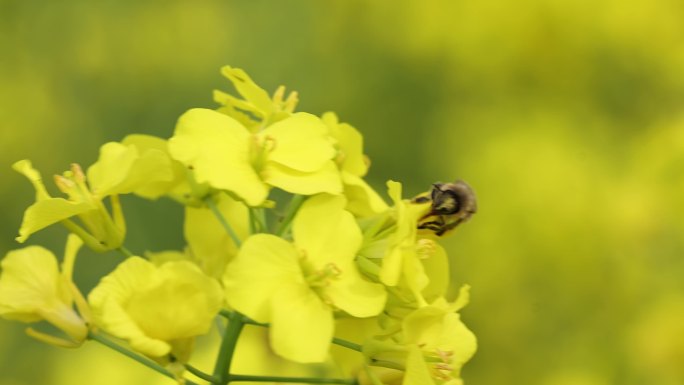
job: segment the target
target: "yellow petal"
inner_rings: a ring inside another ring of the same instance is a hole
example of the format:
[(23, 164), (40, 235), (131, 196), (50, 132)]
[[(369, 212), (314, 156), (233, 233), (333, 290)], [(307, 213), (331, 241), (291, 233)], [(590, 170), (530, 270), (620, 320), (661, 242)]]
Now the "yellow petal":
[[(226, 264), (237, 254), (237, 247), (210, 209), (206, 207), (195, 208), (186, 206), (184, 226), (184, 234), (190, 250), (196, 261), (206, 274), (219, 279), (224, 272)], [(249, 233), (249, 215), (247, 207), (243, 204), (231, 198), (226, 194), (221, 194), (216, 206), (223, 215), (240, 239), (245, 239)]]
[(74, 202), (61, 198), (48, 198), (36, 202), (25, 211), (22, 223), (19, 232), (19, 236), (15, 239), (22, 244), (30, 235), (44, 228), (75, 215), (84, 213), (91, 210), (96, 210), (92, 204), (84, 202)]
[(128, 340), (134, 349), (151, 356), (159, 356), (167, 354), (170, 350), (172, 341), (206, 333), (219, 309), (223, 299), (220, 287), (216, 281), (206, 276), (194, 265), (188, 261), (169, 262), (159, 267), (139, 257), (131, 257), (119, 265), (115, 271), (103, 278), (96, 288), (90, 293), (89, 298), (97, 325), (115, 336)]
[(140, 154), (134, 146), (126, 146), (120, 143), (114, 142), (110, 142), (101, 146), (98, 161), (89, 167), (87, 171), (87, 178), (92, 192), (100, 197), (103, 197), (112, 193), (116, 194), (119, 186), (126, 179), (131, 167)]
[(465, 324), (461, 321), (458, 313), (450, 313), (445, 317), (444, 324), (444, 332), (440, 340), (441, 344), (440, 348), (445, 350), (450, 348), (453, 355), (451, 358), (451, 363), (454, 367), (457, 374), (460, 370), (460, 367), (472, 358), (477, 350), (477, 340), (473, 332), (467, 328)]
[(438, 297), (445, 295), (450, 283), (448, 257), (446, 252), (442, 246), (434, 242), (435, 251), (428, 258), (419, 260), (423, 267), (424, 271), (427, 277), (429, 277), (429, 283), (423, 290), (423, 295), (426, 300), (430, 301)]
[(189, 338), (207, 333), (223, 302), (223, 293), (217, 281), (206, 276), (192, 263), (185, 261), (167, 263), (158, 268), (155, 273), (157, 282), (135, 290), (126, 305), (126, 310), (139, 327), (150, 337), (170, 342), (179, 339)]
[(338, 280), (333, 280), (330, 285), (325, 289), (325, 293), (332, 301), (335, 307), (345, 311), (355, 317), (371, 317), (377, 315), (383, 310), (386, 300), (387, 295), (383, 285), (366, 281), (356, 269), (355, 263), (351, 263), (346, 266), (340, 267), (343, 271)]
[(135, 190), (134, 193), (145, 198), (154, 199), (166, 194), (176, 194), (182, 197), (186, 192), (190, 192), (190, 188), (187, 184), (187, 176), (186, 169), (181, 163), (170, 158), (168, 151), (168, 141), (151, 135), (133, 134), (126, 137), (120, 142), (127, 146), (134, 146), (140, 153), (144, 153), (148, 151), (155, 153), (161, 152), (170, 164), (171, 180), (167, 180), (149, 181)]
[(140, 352), (148, 356), (155, 357), (160, 357), (169, 353), (171, 349), (171, 345), (165, 341), (147, 336), (135, 323), (124, 307), (112, 297), (106, 297), (101, 300), (91, 300), (89, 295), (89, 299), (92, 309), (97, 313), (94, 313), (96, 325), (111, 334), (117, 337), (128, 341), (133, 350)]
[(36, 191), (36, 201), (49, 198), (50, 196), (48, 193), (42, 180), (41, 174), (33, 168), (31, 162), (28, 160), (20, 160), (13, 164), (12, 168), (26, 177), (31, 182), (34, 187)]
[(270, 339), (273, 350), (282, 357), (298, 362), (304, 363), (323, 362), (327, 357), (334, 330), (334, 323), (332, 311), (328, 305), (324, 304), (316, 294), (305, 285), (301, 284), (289, 284), (283, 286), (273, 294), (271, 301), (271, 310)]
[(353, 260), (362, 243), (362, 234), (352, 215), (343, 209), (346, 204), (345, 197), (322, 194), (310, 198), (302, 205), (293, 222), (293, 233), (294, 243), (300, 248), (306, 251), (306, 256), (318, 269), (330, 263), (345, 264)]
[(434, 385), (435, 383), (432, 378), (426, 362), (420, 349), (416, 346), (411, 346), (409, 349), (408, 355), (406, 363), (406, 368), (404, 378), (402, 385)]
[(38, 311), (52, 302), (56, 303), (61, 301), (58, 294), (59, 285), (59, 272), (56, 258), (52, 252), (40, 246), (30, 246), (22, 249), (10, 251), (1, 262), (2, 274), (0, 281), (0, 314), (9, 319), (15, 319), (26, 322), (34, 322), (42, 319), (38, 315)]
[(134, 349), (150, 356), (162, 356), (170, 352), (170, 346), (167, 342), (147, 336), (124, 309), (123, 304), (129, 300), (134, 290), (138, 287), (143, 287), (148, 284), (153, 274), (154, 268), (152, 264), (138, 257), (131, 257), (122, 263), (111, 273), (103, 278), (100, 282), (88, 295), (88, 301), (92, 307), (95, 324), (115, 336), (127, 340)]
[(431, 305), (420, 308), (408, 315), (403, 322), (404, 339), (407, 343), (416, 344), (426, 351), (431, 352), (442, 351), (450, 354), (450, 363), (457, 373), (461, 366), (473, 356), (477, 348), (477, 342), (474, 334), (463, 324), (458, 313), (451, 312), (446, 308)]
[(273, 103), (268, 93), (256, 84), (254, 82), (247, 74), (244, 70), (237, 68), (233, 68), (229, 66), (225, 66), (221, 69), (221, 73), (231, 81), (236, 89), (244, 98), (247, 101), (266, 114), (273, 112)]
[(327, 161), (321, 169), (314, 172), (301, 172), (273, 162), (268, 162), (265, 166), (261, 174), (266, 182), (271, 185), (294, 194), (307, 195), (311, 195), (320, 193), (341, 194), (343, 190), (339, 172), (333, 161)]
[(227, 266), (223, 277), (226, 299), (230, 306), (260, 322), (269, 322), (270, 316), (270, 302), (272, 297), (284, 284), (296, 282), (305, 284), (299, 264), (300, 255), (292, 244), (278, 237), (268, 234), (257, 234), (248, 238), (243, 244), (238, 254)]
[(320, 170), (324, 164), (335, 156), (335, 150), (327, 136), (327, 129), (323, 122), (315, 115), (304, 113), (297, 113), (264, 129), (260, 135), (274, 141), (274, 146), (268, 157), (269, 161), (278, 163), (294, 170), (302, 172), (314, 172)]
[(268, 187), (261, 180), (250, 164), (250, 134), (247, 129), (234, 119), (215, 111), (206, 109), (193, 109), (180, 116), (174, 135), (169, 141), (169, 151), (174, 158), (193, 170), (198, 183), (207, 183), (216, 189), (224, 189), (233, 192), (252, 206), (257, 206), (265, 200), (268, 194)]
[(224, 92), (214, 89), (213, 96), (214, 101), (224, 106), (219, 108), (216, 110), (237, 120), (252, 132), (258, 131), (261, 122), (265, 117), (265, 112), (259, 109), (251, 103), (233, 96)]
[(363, 153), (363, 137), (354, 127), (346, 123), (339, 123), (337, 116), (332, 112), (326, 112), (321, 118), (328, 127), (330, 131), (330, 135), (336, 139), (339, 154), (337, 158), (342, 160), (342, 165), (341, 169), (353, 175), (360, 177), (364, 176), (367, 172), (368, 168), (368, 164)]
[(70, 233), (67, 238), (67, 242), (65, 248), (64, 259), (62, 263), (62, 273), (67, 281), (72, 281), (73, 269), (78, 251), (79, 251), (83, 244), (83, 241), (77, 235)]
[(0, 264), (2, 268), (2, 275), (0, 279), (0, 315), (5, 318), (28, 322), (46, 320), (69, 335), (74, 341), (79, 342), (85, 340), (87, 329), (84, 322), (73, 309), (70, 283), (59, 272), (56, 257), (48, 250), (39, 246), (30, 246), (25, 248), (9, 252)]
[(149, 188), (160, 182), (169, 183), (174, 177), (171, 167), (171, 160), (163, 151), (156, 149), (139, 150), (136, 146), (114, 142), (110, 142), (101, 146), (99, 160), (89, 168), (87, 173), (92, 192), (100, 197), (117, 194), (125, 194), (140, 190), (145, 194), (150, 195)]
[[(401, 199), (402, 188), (401, 184), (393, 181), (387, 181), (388, 192), (394, 204), (396, 223), (396, 228), (390, 237), (389, 244), (386, 254), (383, 259), (381, 270), (379, 276), (382, 283), (389, 286), (396, 286), (399, 282), (402, 272), (406, 271), (412, 266), (416, 266), (414, 263), (417, 257), (416, 252), (416, 216), (418, 211), (408, 206), (408, 204)], [(408, 263), (409, 267), (404, 266)], [(415, 291), (415, 287), (411, 289)]]
[(346, 171), (342, 171), (341, 174), (344, 187), (344, 195), (348, 198), (348, 203), (346, 208), (356, 216), (361, 218), (375, 215), (390, 209), (385, 202), (375, 190), (371, 187), (361, 178)]

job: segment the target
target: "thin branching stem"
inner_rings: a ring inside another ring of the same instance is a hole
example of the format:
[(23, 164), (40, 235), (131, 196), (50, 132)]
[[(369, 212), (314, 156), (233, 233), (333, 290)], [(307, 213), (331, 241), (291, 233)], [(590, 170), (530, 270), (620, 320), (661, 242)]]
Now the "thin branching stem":
[(204, 201), (206, 205), (207, 205), (224, 228), (234, 243), (238, 248), (241, 246), (241, 242), (239, 238), (235, 232), (221, 212), (218, 208), (215, 203), (210, 197), (206, 197)]
[(202, 371), (189, 364), (184, 364), (185, 369), (192, 374), (201, 379), (213, 384), (217, 384), (220, 382), (217, 378)]
[(285, 234), (290, 227), (291, 223), (299, 209), (306, 199), (308, 197), (301, 195), (294, 195), (290, 201), (284, 218), (277, 228), (274, 234), (281, 237)]
[(341, 346), (358, 352), (362, 352), (362, 346), (358, 344), (345, 340), (340, 338), (334, 337), (331, 343)]
[(135, 255), (128, 249), (124, 246), (123, 245), (116, 249), (118, 251), (126, 257), (131, 257)]
[[(106, 337), (105, 335), (91, 331), (88, 334), (88, 338), (101, 344), (126, 356), (169, 378), (176, 379), (173, 373), (157, 363), (120, 345)], [(197, 385), (197, 384), (189, 380), (185, 380), (186, 385)]]

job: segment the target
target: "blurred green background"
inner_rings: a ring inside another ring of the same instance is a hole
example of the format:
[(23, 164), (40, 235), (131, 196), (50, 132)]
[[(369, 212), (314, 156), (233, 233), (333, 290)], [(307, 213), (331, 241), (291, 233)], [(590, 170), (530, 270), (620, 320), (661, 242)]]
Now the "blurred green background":
[[(0, 252), (12, 249), (23, 211), (33, 200), (33, 188), (9, 167), (14, 161), (29, 157), (46, 177), (65, 170), (72, 161), (87, 165), (96, 159), (99, 145), (135, 132), (170, 137), (177, 117), (190, 107), (213, 107), (211, 89), (230, 89), (218, 70), (224, 63), (243, 68), (269, 91), (282, 84), (300, 92), (300, 110), (319, 114), (331, 109), (365, 134), (366, 151), (374, 162), (368, 180), (381, 191), (387, 178), (402, 181), (410, 195), (427, 189), (433, 181), (467, 180), (479, 196), (480, 212), (446, 241), (456, 284), (472, 284), (472, 298), (462, 317), (479, 338), (479, 351), (462, 373), (467, 384), (594, 385), (615, 384), (684, 385), (684, 22), (684, 5), (680, 0), (466, 1), (441, 0), (376, 2), (352, 0), (336, 1), (65, 1), (0, 0)], [(146, 383), (155, 376), (97, 345), (78, 351), (63, 351), (37, 343), (23, 334), (23, 324), (0, 321), (0, 381), (1, 385)], [(132, 250), (158, 249), (181, 246), (181, 209), (169, 202), (152, 203), (129, 197), (124, 202), (130, 227), (127, 243)], [(116, 254), (96, 255), (84, 251), (77, 264), (79, 284), (88, 289), (121, 259)], [(28, 243), (45, 245), (61, 256), (66, 231), (56, 226), (33, 236)]]

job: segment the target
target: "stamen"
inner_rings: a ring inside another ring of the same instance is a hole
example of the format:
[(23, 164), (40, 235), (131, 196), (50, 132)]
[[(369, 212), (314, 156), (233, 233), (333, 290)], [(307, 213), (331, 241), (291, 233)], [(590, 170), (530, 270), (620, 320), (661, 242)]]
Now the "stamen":
[(265, 136), (264, 139), (262, 147), (262, 151), (265, 153), (270, 152), (276, 149), (277, 142), (273, 137), (269, 136)]
[(436, 352), (440, 359), (445, 362), (449, 362), (450, 361), (452, 356), (453, 356), (453, 351), (443, 351), (439, 349), (436, 349)]
[(285, 86), (281, 85), (276, 89), (276, 90), (273, 95), (272, 99), (275, 105), (276, 104), (280, 104), (283, 100), (283, 99), (285, 92)]
[(77, 183), (82, 183), (86, 181), (86, 177), (80, 165), (76, 163), (72, 163), (71, 165), (71, 169), (74, 180)]
[(74, 182), (66, 177), (61, 175), (54, 175), (54, 181), (59, 190), (64, 193), (70, 196), (72, 192), (73, 194), (73, 190), (76, 186)]
[(436, 253), (437, 249), (435, 241), (430, 239), (418, 239), (416, 247), (416, 251), (418, 258), (423, 259), (428, 259)]

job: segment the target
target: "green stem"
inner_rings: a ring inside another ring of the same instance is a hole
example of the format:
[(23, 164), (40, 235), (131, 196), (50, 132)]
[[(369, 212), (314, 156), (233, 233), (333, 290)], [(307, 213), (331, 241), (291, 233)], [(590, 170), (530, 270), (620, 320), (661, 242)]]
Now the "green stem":
[(358, 385), (358, 381), (352, 378), (348, 379), (330, 378), (320, 378), (298, 377), (261, 376), (251, 375), (239, 375), (235, 374), (229, 376), (230, 381), (259, 382), (268, 382), (291, 383), (329, 384), (335, 384)]
[(281, 237), (288, 230), (293, 219), (296, 214), (303, 203), (307, 197), (302, 195), (294, 195), (290, 201), (287, 210), (286, 214), (282, 221), (276, 230), (274, 234)]
[(108, 251), (99, 241), (84, 229), (73, 221), (69, 219), (66, 219), (61, 221), (61, 222), (70, 232), (75, 234), (83, 240), (84, 244), (93, 250), (100, 253)]
[(262, 207), (257, 208), (255, 214), (257, 224), (261, 230), (262, 233), (268, 233), (268, 224), (266, 221), (266, 210)]
[(248, 211), (249, 213), (249, 218), (250, 234), (257, 234), (258, 232), (256, 222), (255, 214), (253, 210), (254, 209), (250, 207)]
[(235, 313), (235, 312), (228, 310), (224, 309), (220, 309), (219, 314), (229, 320), (233, 318)]
[(398, 363), (390, 361), (379, 360), (375, 359), (371, 359), (369, 363), (370, 366), (375, 366), (382, 367), (404, 371), (405, 367), (402, 365)]
[[(253, 320), (243, 315), (242, 316), (242, 322), (247, 325), (253, 325), (258, 326), (267, 327), (270, 326), (266, 323), (261, 323)], [(239, 313), (232, 311), (224, 309), (220, 309), (219, 314), (229, 320), (233, 319), (233, 317), (237, 316)]]
[(342, 339), (338, 338), (334, 337), (336, 338), (333, 338), (332, 343), (349, 349), (354, 350), (358, 352), (362, 352), (362, 346), (358, 344)]
[(213, 384), (217, 384), (218, 383), (218, 379), (217, 378), (202, 371), (196, 368), (189, 364), (184, 364), (185, 369), (197, 377), (208, 382)]
[(218, 356), (216, 362), (213, 375), (218, 381), (217, 383), (221, 385), (228, 384), (231, 380), (229, 373), (238, 338), (244, 325), (244, 318), (240, 313), (234, 312), (229, 318), (229, 323), (224, 333)]
[(250, 225), (251, 230), (252, 228), (252, 234), (269, 232), (268, 231), (265, 220), (264, 212), (264, 208), (255, 208), (249, 207)]
[(368, 364), (364, 364), (364, 369), (366, 373), (372, 384), (373, 385), (383, 385), (382, 381), (378, 378), (377, 374), (373, 372)]
[[(129, 350), (112, 341), (103, 335), (91, 331), (88, 334), (88, 338), (95, 341), (128, 357), (169, 378), (176, 379), (173, 373), (172, 373), (162, 366), (151, 360), (143, 356)], [(186, 385), (197, 385), (197, 384), (189, 380), (185, 380)]]
[(261, 225), (262, 231), (262, 232), (267, 233), (269, 232), (269, 228), (268, 223), (266, 216), (266, 210), (263, 208), (259, 208), (257, 211), (257, 220), (260, 225)]
[(239, 248), (241, 246), (241, 242), (237, 235), (227, 221), (216, 205), (211, 198), (212, 197), (208, 197), (204, 199), (205, 204), (210, 208), (214, 215), (219, 221), (233, 241), (235, 245)]
[(116, 249), (125, 256), (127, 257), (131, 257), (135, 255), (123, 245)]

